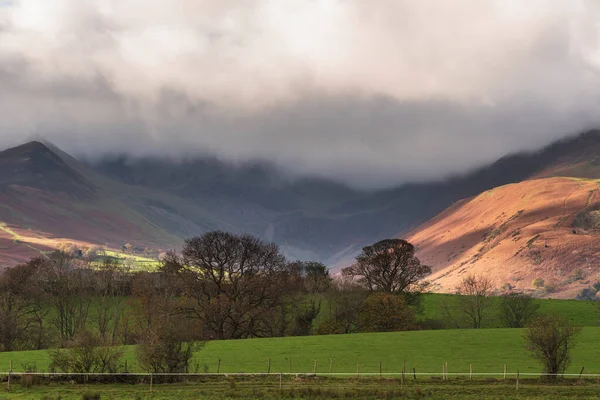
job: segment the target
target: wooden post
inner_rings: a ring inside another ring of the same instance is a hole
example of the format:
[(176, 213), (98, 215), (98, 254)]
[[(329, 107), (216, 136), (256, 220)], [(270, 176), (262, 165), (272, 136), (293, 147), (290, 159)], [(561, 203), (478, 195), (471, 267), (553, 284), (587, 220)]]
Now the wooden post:
[(505, 363), (504, 365), (504, 379), (506, 379), (507, 370), (507, 366)]
[(470, 368), (469, 379), (472, 380), (472, 372), (473, 374), (472, 369), (472, 364), (470, 364)]
[(292, 358), (290, 354), (289, 361), (289, 373), (292, 373)]
[(448, 379), (448, 363), (446, 360), (445, 364), (445, 368), (446, 382)]
[(519, 372), (517, 369), (516, 382), (516, 390), (520, 389), (519, 388)]
[(271, 360), (269, 357), (268, 362), (268, 367), (267, 374), (270, 374), (271, 368)]
[(359, 377), (359, 363), (357, 363), (357, 370), (356, 368), (357, 374), (357, 380)]
[(382, 363), (380, 360), (379, 365), (379, 374), (381, 380), (382, 377)]
[(317, 366), (317, 360), (314, 360), (313, 373), (314, 374), (316, 374)]
[(416, 374), (416, 368), (413, 368), (413, 378), (416, 380), (417, 379)]
[(220, 373), (220, 369), (221, 359), (218, 359), (217, 373)]
[(10, 360), (9, 363), (9, 371), (7, 385), (7, 391), (10, 392), (10, 387), (12, 371), (12, 360)]
[(151, 372), (150, 377), (150, 392), (154, 391), (153, 390), (153, 375)]
[(333, 359), (330, 359), (329, 371), (329, 375), (331, 378), (332, 374), (332, 365)]
[(406, 369), (406, 361), (404, 358), (403, 363), (403, 367), (402, 372), (405, 373)]
[(405, 373), (403, 369), (401, 376), (401, 388), (403, 388), (404, 382)]
[(442, 368), (442, 379), (444, 382), (445, 378), (445, 366), (443, 363)]
[(282, 389), (282, 372), (280, 372), (280, 376), (279, 387), (281, 391)]

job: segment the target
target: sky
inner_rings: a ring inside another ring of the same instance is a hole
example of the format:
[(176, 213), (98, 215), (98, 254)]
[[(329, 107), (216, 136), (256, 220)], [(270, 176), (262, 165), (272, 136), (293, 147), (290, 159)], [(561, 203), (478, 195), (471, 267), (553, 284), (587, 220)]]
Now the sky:
[(209, 154), (234, 162), (257, 159), (273, 162), (299, 174), (317, 175), (365, 188), (387, 187), (410, 181), (431, 180), (466, 171), (516, 151), (533, 150), (562, 137), (600, 126), (600, 1), (557, 0), (197, 0), (0, 0), (0, 147), (9, 147), (40, 136), (73, 154), (97, 157), (107, 153), (176, 157)]

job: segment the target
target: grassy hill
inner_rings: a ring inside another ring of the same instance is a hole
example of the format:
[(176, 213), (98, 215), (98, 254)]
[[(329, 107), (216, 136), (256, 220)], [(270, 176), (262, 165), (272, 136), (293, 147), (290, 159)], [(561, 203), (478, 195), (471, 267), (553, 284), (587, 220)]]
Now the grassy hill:
[[(192, 370), (215, 372), (220, 359), (220, 372), (235, 372), (258, 373), (266, 372), (269, 358), (271, 359), (271, 372), (311, 373), (317, 360), (317, 373), (328, 373), (331, 359), (334, 373), (356, 373), (357, 363), (362, 373), (378, 373), (381, 361), (383, 373), (397, 373), (401, 371), (405, 359), (407, 369), (415, 368), (419, 373), (438, 373), (443, 363), (448, 362), (449, 372), (468, 372), (471, 363), (475, 373), (501, 373), (506, 363), (509, 372), (536, 373), (540, 371), (540, 367), (525, 351), (520, 329), (481, 329), (477, 330), (447, 330), (296, 337), (218, 341), (208, 342), (205, 347), (197, 352), (192, 363)], [(567, 372), (576, 373), (584, 366), (589, 373), (600, 373), (597, 361), (600, 357), (600, 348), (597, 344), (600, 327), (587, 327), (582, 330), (573, 352), (572, 365)], [(35, 363), (38, 370), (48, 371), (49, 361), (48, 351), (0, 352), (0, 370), (8, 370), (9, 360), (13, 360), (13, 368), (17, 371)], [(139, 372), (135, 358), (135, 348), (127, 345), (125, 352), (129, 368)]]
[[(534, 299), (533, 301), (540, 306), (538, 312), (544, 314), (555, 313), (568, 319), (571, 324), (578, 326), (596, 326), (600, 325), (600, 312), (599, 303), (590, 301), (574, 300), (548, 299)], [(460, 315), (460, 309), (457, 302), (457, 296), (452, 294), (431, 293), (423, 295), (423, 313), (420, 319), (444, 320), (443, 304), (447, 304), (451, 312), (455, 315)], [(503, 327), (500, 317), (499, 309), (500, 297), (492, 297), (491, 302), (483, 322), (483, 328), (499, 328)], [(467, 322), (463, 322), (465, 327), (468, 327)]]

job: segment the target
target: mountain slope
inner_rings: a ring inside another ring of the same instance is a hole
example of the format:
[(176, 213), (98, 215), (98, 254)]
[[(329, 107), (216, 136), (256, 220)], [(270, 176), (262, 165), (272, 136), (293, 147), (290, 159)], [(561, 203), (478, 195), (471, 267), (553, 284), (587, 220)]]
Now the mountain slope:
[(462, 278), (472, 273), (489, 277), (497, 288), (507, 283), (521, 290), (533, 290), (532, 281), (539, 277), (555, 290), (552, 297), (574, 297), (577, 292), (597, 281), (600, 273), (600, 221), (596, 210), (600, 207), (599, 180), (556, 178), (529, 180), (488, 190), (473, 198), (458, 202), (408, 235), (408, 239), (418, 247), (417, 256), (433, 267), (433, 273), (429, 278), (434, 285), (434, 290), (451, 292)]
[(584, 177), (600, 178), (600, 132), (594, 131), (558, 142), (537, 152), (507, 156), (490, 165), (468, 174), (435, 182), (406, 184), (396, 188), (369, 192), (358, 190), (321, 178), (293, 178), (272, 165), (255, 161), (232, 166), (213, 158), (200, 157), (177, 161), (151, 157), (138, 159), (110, 156), (93, 163), (79, 161), (48, 143), (32, 142), (0, 153), (0, 224), (5, 228), (0, 233), (0, 263), (25, 256), (65, 240), (116, 246), (129, 242), (140, 247), (178, 248), (185, 238), (216, 229), (249, 233), (279, 244), (290, 258), (315, 259), (334, 267), (349, 263), (362, 246), (383, 238), (410, 231), (455, 202), (500, 185), (535, 178), (567, 174)]

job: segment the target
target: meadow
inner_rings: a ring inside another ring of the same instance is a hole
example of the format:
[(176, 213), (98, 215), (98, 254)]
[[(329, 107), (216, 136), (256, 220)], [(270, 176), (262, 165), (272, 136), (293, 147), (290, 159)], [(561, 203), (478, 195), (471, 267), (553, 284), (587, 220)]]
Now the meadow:
[[(357, 366), (360, 374), (378, 374), (380, 363), (383, 373), (400, 373), (405, 361), (407, 370), (415, 369), (417, 373), (441, 373), (443, 363), (447, 362), (449, 373), (468, 373), (471, 363), (474, 373), (501, 374), (506, 363), (508, 373), (539, 373), (541, 368), (526, 352), (520, 329), (471, 329), (467, 330), (443, 330), (337, 335), (210, 341), (195, 353), (189, 372), (230, 373), (267, 373), (270, 358), (271, 373), (313, 373), (316, 360), (317, 373), (329, 374), (330, 362), (334, 373), (356, 374)], [(597, 339), (600, 335), (600, 327), (585, 327), (582, 331), (573, 350), (572, 361), (568, 373), (577, 373), (585, 366), (585, 373), (600, 373), (600, 348), (597, 344)], [(11, 359), (14, 371), (23, 371), (33, 366), (40, 372), (49, 370), (50, 359), (46, 350), (34, 351), (10, 352), (0, 353), (0, 371), (7, 371)], [(124, 346), (124, 359), (132, 372), (143, 372), (138, 368), (135, 356), (135, 346)]]

